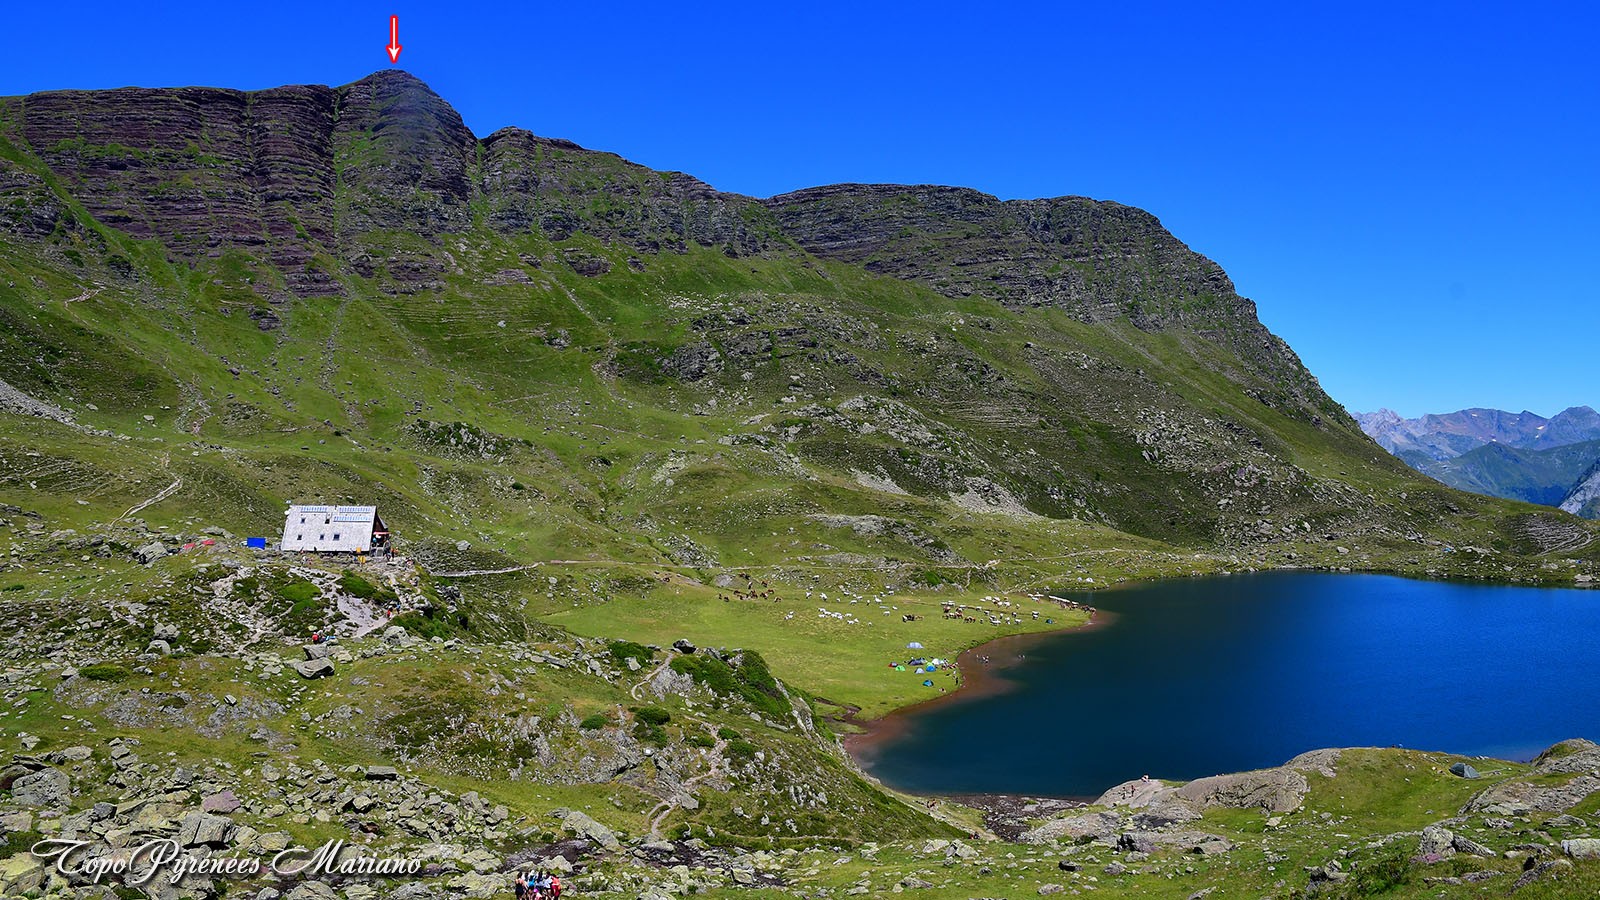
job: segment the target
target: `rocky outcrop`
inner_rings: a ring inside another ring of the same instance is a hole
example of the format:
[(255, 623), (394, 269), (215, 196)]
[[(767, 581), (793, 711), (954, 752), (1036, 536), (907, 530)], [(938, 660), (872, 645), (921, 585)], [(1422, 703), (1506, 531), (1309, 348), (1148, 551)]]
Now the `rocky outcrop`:
[(1293, 768), (1283, 767), (1274, 769), (1205, 778), (1188, 783), (1174, 792), (1177, 797), (1204, 809), (1219, 807), (1239, 809), (1259, 808), (1269, 813), (1284, 813), (1298, 808), (1304, 800), (1308, 785), (1305, 775)]
[(49, 419), (65, 424), (72, 424), (73, 420), (70, 414), (54, 405), (37, 399), (21, 391), (0, 379), (0, 411), (22, 415)]
[(1519, 815), (1531, 810), (1558, 813), (1567, 811), (1600, 789), (1600, 747), (1588, 740), (1576, 739), (1562, 742), (1548, 749), (1536, 759), (1534, 767), (1527, 775), (1491, 786), (1472, 797), (1462, 809), (1462, 814), (1487, 813), (1498, 815)]
[(1585, 518), (1600, 519), (1600, 459), (1582, 476), (1560, 504), (1562, 510)]
[(719, 247), (731, 255), (752, 255), (786, 243), (773, 217), (753, 198), (720, 192), (684, 173), (653, 171), (610, 153), (588, 150), (569, 141), (539, 137), (517, 127), (499, 130), (482, 141), (484, 158), (480, 185), (491, 227), (505, 233), (540, 232), (557, 241), (582, 233), (651, 253), (666, 251), (681, 253), (694, 244)]
[(1202, 818), (1204, 811), (1211, 808), (1258, 809), (1271, 816), (1299, 810), (1309, 789), (1305, 772), (1317, 772), (1331, 776), (1340, 750), (1320, 750), (1298, 756), (1282, 767), (1209, 777), (1176, 786), (1154, 779), (1139, 779), (1116, 785), (1105, 792), (1092, 804), (1105, 810), (1064, 816), (1044, 823), (1021, 836), (1029, 843), (1107, 841), (1133, 833), (1146, 835), (1140, 840), (1151, 841), (1150, 834), (1163, 835), (1158, 842), (1183, 841), (1193, 837), (1184, 832), (1173, 838), (1172, 829)]

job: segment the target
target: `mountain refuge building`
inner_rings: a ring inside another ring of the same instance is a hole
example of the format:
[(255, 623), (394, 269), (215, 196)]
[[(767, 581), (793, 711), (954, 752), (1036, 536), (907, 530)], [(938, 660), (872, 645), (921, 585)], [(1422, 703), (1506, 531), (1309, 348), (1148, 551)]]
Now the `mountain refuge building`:
[(368, 553), (389, 547), (389, 532), (374, 506), (295, 505), (288, 508), (281, 546), (283, 552)]

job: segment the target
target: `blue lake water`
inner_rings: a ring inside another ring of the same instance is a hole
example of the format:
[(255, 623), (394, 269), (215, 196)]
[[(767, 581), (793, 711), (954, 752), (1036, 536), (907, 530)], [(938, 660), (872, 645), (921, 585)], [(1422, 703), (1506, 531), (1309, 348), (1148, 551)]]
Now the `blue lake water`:
[(1270, 573), (1158, 583), (1076, 597), (1113, 614), (1104, 626), (1044, 638), (990, 655), (1022, 658), (998, 673), (1008, 689), (988, 696), (957, 697), (902, 714), (884, 739), (860, 750), (866, 769), (893, 787), (928, 793), (999, 792), (1051, 796), (1089, 796), (1142, 774), (1181, 780), (1276, 765), (1307, 749), (1350, 746), (1398, 746), (1523, 760), (1569, 736), (1600, 739), (1600, 591), (1522, 588), (1408, 580), (1389, 576), (1306, 573)]

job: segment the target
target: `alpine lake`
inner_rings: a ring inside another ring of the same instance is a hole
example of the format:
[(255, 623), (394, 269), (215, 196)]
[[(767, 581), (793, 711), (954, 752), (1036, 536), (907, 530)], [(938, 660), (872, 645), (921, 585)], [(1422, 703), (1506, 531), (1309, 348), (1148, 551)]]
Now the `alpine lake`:
[(865, 769), (891, 787), (928, 794), (992, 793), (1093, 798), (1112, 785), (1142, 776), (1182, 780), (1277, 765), (1304, 751), (1324, 747), (1397, 746), (1523, 761), (1565, 737), (1600, 737), (1600, 591), (1477, 585), (1360, 574), (1278, 572), (1159, 582), (1090, 594), (1056, 594), (1100, 609), (1097, 624), (1077, 631), (995, 642), (964, 656), (963, 669), (974, 673), (972, 689), (892, 715), (855, 749)]

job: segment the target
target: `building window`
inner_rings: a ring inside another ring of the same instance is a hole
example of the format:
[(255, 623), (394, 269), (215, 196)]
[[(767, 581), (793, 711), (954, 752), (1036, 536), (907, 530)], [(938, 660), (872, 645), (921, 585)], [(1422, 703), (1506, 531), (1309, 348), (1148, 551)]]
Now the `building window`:
[(335, 533), (333, 536), (333, 540), (336, 541), (340, 541), (341, 537), (339, 533)]

